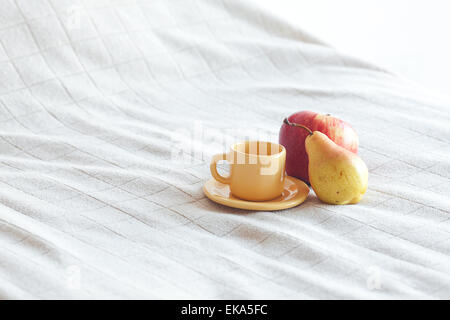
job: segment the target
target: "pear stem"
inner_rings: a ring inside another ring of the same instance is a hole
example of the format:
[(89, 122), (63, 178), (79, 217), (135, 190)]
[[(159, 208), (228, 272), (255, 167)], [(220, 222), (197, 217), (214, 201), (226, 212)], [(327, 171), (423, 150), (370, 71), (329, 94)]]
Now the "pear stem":
[(299, 127), (305, 129), (307, 132), (308, 130), (309, 135), (313, 135), (313, 131), (311, 130), (307, 127), (306, 126), (295, 123), (290, 122), (286, 117), (283, 122), (288, 125), (293, 126)]

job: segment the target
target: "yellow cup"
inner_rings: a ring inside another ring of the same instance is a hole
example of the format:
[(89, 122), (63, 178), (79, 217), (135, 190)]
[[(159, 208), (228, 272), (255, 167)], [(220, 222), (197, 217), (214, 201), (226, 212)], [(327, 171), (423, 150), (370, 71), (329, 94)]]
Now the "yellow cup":
[[(213, 156), (210, 167), (211, 175), (218, 181), (224, 184), (228, 184), (233, 195), (244, 200), (257, 201), (262, 201), (274, 199), (282, 194), (284, 186), (285, 174), (285, 165), (286, 153), (285, 148), (281, 145), (274, 143), (259, 141), (245, 141), (233, 145), (228, 153), (218, 154)], [(224, 159), (230, 163), (230, 174), (226, 177), (220, 175), (217, 171), (217, 162)]]

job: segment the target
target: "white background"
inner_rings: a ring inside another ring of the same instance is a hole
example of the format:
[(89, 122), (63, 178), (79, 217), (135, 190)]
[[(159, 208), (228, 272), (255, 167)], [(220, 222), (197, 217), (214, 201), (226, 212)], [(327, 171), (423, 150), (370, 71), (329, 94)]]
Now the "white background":
[(339, 0), (258, 0), (259, 3), (294, 23), (306, 31), (344, 52), (370, 61), (387, 68), (429, 88), (437, 93), (450, 97), (449, 87), (450, 81), (450, 1), (446, 0)]

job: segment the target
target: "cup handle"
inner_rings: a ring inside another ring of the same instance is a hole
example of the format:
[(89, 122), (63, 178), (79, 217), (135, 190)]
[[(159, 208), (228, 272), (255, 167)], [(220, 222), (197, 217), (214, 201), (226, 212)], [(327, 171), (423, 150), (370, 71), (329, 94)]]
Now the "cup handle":
[(229, 184), (230, 182), (230, 177), (224, 177), (219, 174), (217, 170), (217, 162), (221, 160), (227, 160), (227, 153), (222, 153), (224, 154), (217, 154), (213, 156), (211, 161), (210, 168), (211, 173), (214, 178), (215, 179), (220, 182), (224, 184)]

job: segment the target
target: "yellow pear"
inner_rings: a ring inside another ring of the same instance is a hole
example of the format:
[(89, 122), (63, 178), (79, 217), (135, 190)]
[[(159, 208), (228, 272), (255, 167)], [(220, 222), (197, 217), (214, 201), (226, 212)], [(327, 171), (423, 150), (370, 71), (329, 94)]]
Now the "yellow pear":
[(358, 203), (366, 191), (368, 183), (368, 170), (366, 165), (360, 157), (344, 148), (339, 146), (324, 134), (318, 131), (313, 132), (308, 129), (310, 133), (305, 142), (306, 150), (309, 160), (308, 170), (310, 182), (313, 189), (320, 200), (326, 203), (333, 204), (351, 204)]

